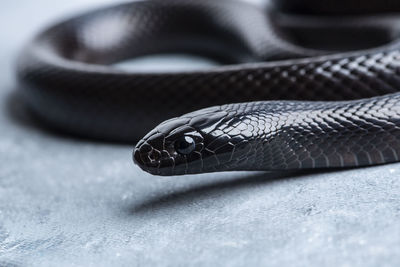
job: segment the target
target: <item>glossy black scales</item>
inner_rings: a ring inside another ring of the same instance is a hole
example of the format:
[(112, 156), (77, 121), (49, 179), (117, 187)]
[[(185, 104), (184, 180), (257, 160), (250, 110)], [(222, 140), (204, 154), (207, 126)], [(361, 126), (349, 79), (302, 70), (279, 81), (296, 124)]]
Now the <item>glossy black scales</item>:
[[(362, 166), (398, 161), (399, 139), (400, 38), (400, 1), (364, 1), (361, 7), (357, 0), (341, 1), (294, 0), (272, 1), (266, 8), (235, 0), (148, 0), (122, 4), (92, 11), (59, 23), (42, 32), (26, 46), (18, 61), (18, 78), (21, 95), (37, 117), (54, 127), (70, 133), (94, 138), (134, 143), (148, 133), (137, 145), (134, 152), (134, 160), (143, 169), (155, 174), (165, 175), (232, 170), (270, 170), (331, 167)], [(221, 64), (206, 70), (174, 72), (131, 72), (114, 68), (111, 64), (130, 58), (156, 53), (173, 53), (177, 52), (190, 53), (212, 58)]]

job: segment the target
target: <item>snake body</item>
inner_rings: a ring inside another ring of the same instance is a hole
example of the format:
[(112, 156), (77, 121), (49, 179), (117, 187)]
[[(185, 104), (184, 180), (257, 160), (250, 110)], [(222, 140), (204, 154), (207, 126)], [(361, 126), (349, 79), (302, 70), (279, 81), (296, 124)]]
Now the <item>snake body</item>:
[[(19, 58), (17, 73), (21, 95), (36, 116), (51, 126), (74, 134), (101, 139), (135, 142), (148, 132), (136, 145), (133, 155), (134, 161), (144, 170), (157, 175), (171, 175), (236, 170), (276, 170), (365, 166), (399, 161), (400, 155), (400, 18), (393, 13), (400, 11), (400, 1), (374, 0), (361, 4), (355, 0), (348, 1), (292, 0), (276, 1), (263, 8), (244, 2), (224, 0), (150, 0), (122, 4), (92, 11), (54, 25), (39, 34), (23, 51)], [(174, 52), (198, 54), (218, 60), (222, 65), (205, 70), (174, 72), (135, 72), (116, 69), (111, 65), (124, 59), (156, 53), (170, 53)]]

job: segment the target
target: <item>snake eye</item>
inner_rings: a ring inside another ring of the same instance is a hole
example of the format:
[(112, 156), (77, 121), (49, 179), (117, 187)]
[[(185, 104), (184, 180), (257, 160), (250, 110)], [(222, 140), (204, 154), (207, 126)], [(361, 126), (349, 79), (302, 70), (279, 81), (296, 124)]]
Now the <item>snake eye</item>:
[(194, 151), (195, 147), (195, 142), (193, 138), (189, 136), (182, 136), (182, 137), (175, 141), (174, 146), (176, 151), (180, 154), (186, 155), (189, 154)]

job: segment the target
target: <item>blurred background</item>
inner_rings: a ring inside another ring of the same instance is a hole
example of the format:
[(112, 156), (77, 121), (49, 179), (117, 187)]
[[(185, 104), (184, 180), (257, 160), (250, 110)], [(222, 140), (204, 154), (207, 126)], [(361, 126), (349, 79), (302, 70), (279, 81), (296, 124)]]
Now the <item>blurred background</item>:
[[(312, 173), (223, 173), (161, 178), (142, 172), (131, 160), (132, 146), (76, 139), (44, 130), (30, 117), (15, 95), (14, 63), (20, 49), (40, 30), (51, 23), (92, 8), (117, 2), (110, 0), (75, 0), (61, 1), (39, 0), (3, 0), (0, 4), (0, 67), (0, 266), (220, 266), (400, 266), (400, 163), (360, 169)], [(203, 68), (216, 64), (208, 59), (178, 55), (148, 57), (121, 64), (117, 67), (137, 69)], [(264, 5), (263, 1), (253, 0), (255, 4)]]

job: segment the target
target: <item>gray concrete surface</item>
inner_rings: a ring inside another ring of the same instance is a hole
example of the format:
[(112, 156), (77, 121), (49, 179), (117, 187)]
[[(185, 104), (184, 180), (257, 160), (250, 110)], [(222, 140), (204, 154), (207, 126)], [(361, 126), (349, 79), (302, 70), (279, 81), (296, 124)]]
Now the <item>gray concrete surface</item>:
[(10, 0), (0, 2), (0, 67), (0, 266), (307, 266), (400, 266), (400, 163), (361, 169), (315, 173), (226, 173), (164, 178), (154, 177), (143, 172), (131, 162), (131, 146), (99, 143), (52, 134), (40, 128), (27, 114), (12, 93), (14, 86), (12, 63), (19, 48), (39, 28), (61, 15), (69, 14), (107, 1), (86, 0), (82, 1)]

